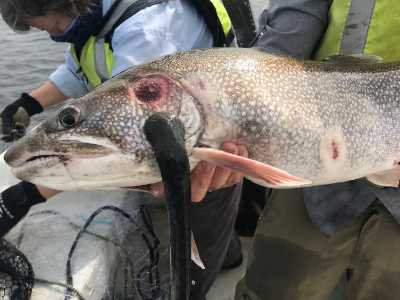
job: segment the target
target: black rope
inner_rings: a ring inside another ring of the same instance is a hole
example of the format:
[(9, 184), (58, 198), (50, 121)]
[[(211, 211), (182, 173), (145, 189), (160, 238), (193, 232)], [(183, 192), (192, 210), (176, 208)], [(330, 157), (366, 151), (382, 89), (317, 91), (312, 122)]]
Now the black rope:
[[(130, 256), (128, 252), (118, 243), (114, 241), (96, 233), (92, 232), (88, 230), (84, 230), (83, 232), (89, 235), (110, 243), (112, 244), (124, 253), (125, 257), (127, 258), (127, 262), (132, 271), (133, 269), (133, 264), (129, 257)], [(45, 215), (53, 215), (63, 219), (67, 222), (68, 225), (75, 229), (82, 230), (82, 227), (70, 221), (71, 220), (58, 212), (53, 210), (41, 210), (43, 211), (36, 212), (31, 214), (30, 216)], [(62, 286), (69, 287), (74, 290), (73, 286), (70, 286), (67, 284), (60, 283), (48, 281), (49, 282), (53, 284)], [(21, 241), (21, 237), (23, 237), (23, 235), (24, 231), (22, 227), (20, 236), (18, 240), (19, 244)], [(22, 225), (25, 226), (26, 222)], [(132, 278), (134, 278), (134, 275), (133, 277), (131, 273)], [(42, 280), (40, 281), (44, 281), (46, 280)]]
[[(55, 282), (39, 278), (35, 278), (35, 282), (51, 285), (56, 285), (63, 288), (68, 288), (68, 286), (66, 284), (58, 282)], [(85, 300), (85, 299), (80, 293), (80, 292), (72, 287), (70, 287), (71, 291), (74, 294), (71, 296), (74, 296), (80, 300)]]
[[(37, 212), (31, 214), (31, 216), (50, 215), (58, 217), (66, 220), (67, 224), (73, 228), (79, 231), (69, 251), (67, 260), (66, 273), (66, 284), (38, 278), (34, 282), (49, 284), (65, 288), (65, 299), (69, 299), (73, 297), (84, 300), (84, 297), (73, 286), (72, 268), (71, 265), (74, 252), (80, 239), (84, 233), (110, 243), (119, 249), (125, 257), (127, 263), (124, 267), (124, 287), (125, 299), (128, 299), (128, 294), (130, 290), (128, 286), (128, 274), (135, 283), (137, 293), (141, 299), (146, 300), (154, 299), (160, 296), (159, 279), (160, 277), (158, 271), (159, 253), (158, 251), (160, 243), (153, 229), (152, 224), (151, 217), (143, 207), (140, 207), (138, 212), (143, 220), (143, 228), (136, 222), (132, 216), (120, 208), (113, 206), (105, 206), (98, 209), (88, 217), (83, 227), (72, 222), (68, 218), (56, 211), (52, 210), (45, 210)], [(146, 245), (149, 252), (149, 263), (140, 269), (135, 277), (134, 264), (131, 259), (128, 251), (121, 245), (117, 242), (96, 233), (92, 232), (87, 229), (95, 218), (102, 212), (107, 210), (119, 213), (136, 226), (134, 232), (140, 232), (140, 236)], [(155, 287), (158, 289), (151, 289), (151, 296), (147, 296), (143, 289), (141, 281), (148, 275), (149, 283), (150, 288), (153, 284), (153, 273), (156, 281)], [(25, 226), (30, 223), (24, 222), (21, 228), (21, 233), (16, 243), (20, 246), (25, 233)], [(112, 293), (114, 293), (116, 283), (117, 269), (113, 281)], [(29, 282), (29, 278), (25, 278), (18, 276), (18, 282)], [(20, 300), (29, 298), (17, 298)], [(32, 275), (31, 281), (34, 280)], [(2, 262), (0, 260), (0, 267)]]
[[(150, 262), (149, 266), (143, 268), (139, 271), (139, 275), (142, 272), (147, 272), (154, 265), (158, 265), (158, 255), (153, 254), (158, 251), (159, 241), (157, 237), (153, 235), (153, 241), (155, 245), (156, 251), (155, 251), (147, 237), (146, 233), (136, 222), (131, 216), (123, 210), (117, 207), (113, 206), (103, 206), (95, 211), (86, 221), (84, 225), (78, 233), (72, 245), (68, 254), (67, 260), (66, 271), (66, 291), (65, 300), (69, 300), (71, 295), (71, 288), (73, 288), (73, 283), (72, 268), (71, 264), (73, 253), (75, 252), (77, 244), (81, 237), (86, 231), (87, 228), (91, 223), (97, 215), (104, 211), (109, 210), (119, 213), (127, 219), (133, 224), (134, 224), (139, 231), (142, 231), (141, 237), (145, 242), (148, 249), (150, 258), (149, 257)], [(149, 300), (155, 298), (146, 298), (143, 294), (140, 288), (140, 280), (135, 280), (137, 287), (138, 293), (143, 300)], [(131, 272), (134, 272), (133, 265), (131, 262)], [(133, 273), (131, 274), (132, 278), (136, 278)], [(157, 257), (156, 261), (152, 260)]]
[(4, 295), (2, 296), (10, 296), (11, 299), (25, 300), (30, 298), (33, 285), (34, 285), (34, 273), (31, 265), (25, 255), (12, 244), (4, 239), (0, 239), (0, 274), (2, 278), (1, 291)]

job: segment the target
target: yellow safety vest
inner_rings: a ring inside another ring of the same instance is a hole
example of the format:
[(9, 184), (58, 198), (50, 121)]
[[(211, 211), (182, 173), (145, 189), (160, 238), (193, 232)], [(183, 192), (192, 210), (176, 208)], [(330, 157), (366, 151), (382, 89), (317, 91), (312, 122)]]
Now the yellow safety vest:
[[(105, 41), (105, 37), (118, 21), (120, 17), (124, 14), (126, 10), (139, 2), (145, 2), (138, 0), (122, 0), (115, 10), (107, 23), (97, 36), (91, 36), (87, 41), (81, 50), (78, 58), (77, 52), (74, 46), (71, 47), (71, 53), (78, 68), (80, 68), (90, 85), (89, 88), (92, 89), (99, 85), (111, 77), (114, 61), (112, 50), (109, 43)], [(232, 24), (227, 12), (221, 0), (191, 0), (196, 8), (204, 17), (206, 22), (214, 36), (214, 42), (215, 46), (222, 46), (232, 33)], [(220, 32), (223, 32), (223, 38)], [(218, 20), (213, 16), (216, 15)], [(158, 3), (151, 3), (151, 5)]]
[(400, 0), (334, 0), (329, 11), (329, 25), (314, 58), (320, 60), (333, 55), (340, 54), (372, 54), (382, 57), (385, 62), (397, 61), (400, 60), (400, 43)]

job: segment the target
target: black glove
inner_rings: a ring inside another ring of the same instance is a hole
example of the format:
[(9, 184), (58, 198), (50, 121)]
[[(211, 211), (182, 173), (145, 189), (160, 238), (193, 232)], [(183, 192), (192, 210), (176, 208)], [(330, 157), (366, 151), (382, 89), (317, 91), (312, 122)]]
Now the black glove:
[(1, 130), (3, 135), (2, 140), (6, 142), (10, 142), (20, 138), (25, 134), (25, 130), (29, 123), (29, 119), (32, 115), (43, 112), (43, 108), (39, 102), (27, 93), (23, 93), (17, 100), (5, 107), (5, 108), (0, 115), (2, 128)]
[(4, 236), (7, 232), (19, 222), (28, 212), (31, 207), (36, 204), (47, 201), (39, 192), (34, 184), (27, 182), (23, 181), (3, 191), (0, 195), (0, 237)]

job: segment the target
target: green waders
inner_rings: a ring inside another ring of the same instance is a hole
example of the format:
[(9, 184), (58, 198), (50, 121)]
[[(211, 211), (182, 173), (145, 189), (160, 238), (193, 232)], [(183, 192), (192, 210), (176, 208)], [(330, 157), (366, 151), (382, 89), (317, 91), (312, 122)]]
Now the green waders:
[(384, 207), (376, 202), (361, 216), (357, 218), (350, 224), (339, 229), (332, 237), (328, 237), (321, 233), (317, 227), (311, 223), (304, 205), (301, 190), (274, 190), (268, 200), (263, 215), (259, 222), (253, 246), (250, 253), (246, 276), (238, 283), (235, 300), (343, 300), (395, 300), (400, 299), (400, 226)]

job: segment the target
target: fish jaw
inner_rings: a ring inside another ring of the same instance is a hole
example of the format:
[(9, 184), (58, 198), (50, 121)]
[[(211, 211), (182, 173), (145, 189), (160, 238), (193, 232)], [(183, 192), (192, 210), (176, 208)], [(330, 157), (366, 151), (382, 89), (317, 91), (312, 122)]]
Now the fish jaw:
[(160, 181), (160, 178), (157, 166), (153, 165), (146, 161), (139, 164), (125, 155), (118, 153), (110, 153), (103, 155), (79, 156), (71, 154), (65, 155), (51, 155), (47, 156), (39, 155), (37, 156), (33, 155), (26, 161), (17, 166), (12, 167), (11, 171), (17, 178), (58, 190), (82, 190), (105, 189), (118, 189), (124, 187), (143, 187), (151, 183)]
[(64, 136), (64, 140), (50, 141), (42, 134), (33, 134), (11, 146), (5, 154), (5, 160), (11, 167), (11, 171), (17, 178), (58, 190), (105, 189), (111, 189), (129, 186), (140, 186), (159, 181), (160, 177), (157, 166), (146, 159), (139, 163), (133, 155), (123, 154), (117, 147), (106, 140), (81, 138)]

